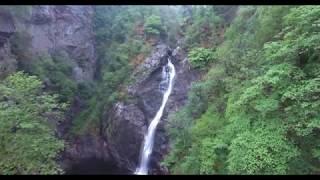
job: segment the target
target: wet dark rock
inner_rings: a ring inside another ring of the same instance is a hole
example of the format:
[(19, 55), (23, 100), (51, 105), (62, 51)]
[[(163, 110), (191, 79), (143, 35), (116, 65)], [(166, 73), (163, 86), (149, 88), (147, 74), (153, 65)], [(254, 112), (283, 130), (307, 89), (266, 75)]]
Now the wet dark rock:
[[(68, 141), (69, 146), (67, 147), (65, 151), (61, 156), (59, 163), (61, 164), (62, 168), (68, 171), (71, 168), (77, 164), (78, 164), (88, 159), (96, 158), (102, 161), (113, 161), (113, 158), (110, 157), (110, 154), (108, 148), (107, 142), (100, 137), (101, 136), (91, 134), (87, 134), (79, 137), (73, 138), (72, 141)], [(91, 167), (86, 167), (89, 168)]]
[(144, 134), (147, 130), (145, 117), (141, 110), (136, 106), (132, 104), (127, 105), (123, 103), (119, 102), (115, 106), (111, 113), (112, 113), (111, 117), (106, 120), (105, 123), (104, 134), (109, 144), (110, 150), (111, 155), (117, 163), (119, 167), (123, 168), (128, 169), (133, 172), (136, 167), (140, 153), (139, 148), (143, 141)]
[(158, 44), (150, 56), (134, 72), (135, 83), (128, 87), (128, 91), (135, 101), (125, 103), (120, 101), (114, 108), (111, 118), (104, 120), (108, 124), (115, 129), (113, 133), (106, 133), (106, 137), (112, 150), (111, 154), (120, 165), (121, 167), (125, 167), (133, 171), (137, 168), (140, 158), (140, 154), (147, 128), (161, 105), (163, 94), (159, 86), (162, 80), (162, 69), (167, 63), (169, 57), (175, 66), (176, 72), (173, 89), (165, 108), (163, 116), (156, 130), (153, 153), (150, 159), (150, 172), (153, 174), (165, 174), (168, 172), (159, 164), (168, 150), (168, 136), (165, 127), (167, 121), (168, 113), (176, 111), (185, 104), (187, 97), (187, 93), (190, 88), (191, 82), (199, 79), (199, 73), (195, 71), (191, 70), (186, 58), (186, 53), (179, 48), (172, 50), (165, 44)]

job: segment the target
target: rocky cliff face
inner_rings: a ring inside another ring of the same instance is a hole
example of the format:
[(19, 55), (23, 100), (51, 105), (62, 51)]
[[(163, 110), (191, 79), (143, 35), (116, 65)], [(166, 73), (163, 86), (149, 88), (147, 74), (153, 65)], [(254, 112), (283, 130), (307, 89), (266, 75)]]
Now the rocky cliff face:
[(134, 172), (139, 162), (140, 152), (146, 131), (150, 122), (160, 107), (163, 95), (159, 88), (159, 85), (162, 79), (162, 68), (167, 62), (169, 56), (176, 68), (176, 76), (174, 83), (173, 90), (165, 108), (164, 114), (158, 126), (155, 137), (155, 142), (153, 154), (150, 162), (152, 174), (157, 174), (166, 173), (161, 168), (159, 163), (168, 149), (168, 138), (164, 128), (168, 114), (168, 112), (173, 112), (179, 109), (185, 102), (187, 98), (187, 93), (190, 87), (192, 81), (199, 79), (199, 75), (196, 71), (191, 70), (187, 62), (186, 53), (179, 48), (173, 50), (164, 44), (157, 44), (149, 57), (135, 70), (134, 75), (135, 83), (128, 87), (128, 91), (134, 100), (126, 102), (118, 102), (109, 114), (113, 114), (104, 120), (105, 124), (105, 136), (109, 144), (111, 154), (119, 164), (119, 165)]
[(66, 51), (70, 59), (74, 62), (73, 73), (74, 79), (78, 81), (89, 80), (93, 80), (96, 62), (95, 46), (93, 34), (92, 24), (93, 8), (90, 6), (34, 6), (30, 21), (25, 25), (27, 32), (30, 32), (32, 39), (32, 49), (35, 54), (48, 53), (53, 53), (59, 51)]
[[(78, 81), (92, 80), (94, 75), (96, 62), (95, 45), (93, 35), (92, 22), (93, 8), (90, 6), (66, 6), (33, 6), (27, 17), (18, 17), (13, 15), (12, 11), (0, 9), (0, 65), (4, 63), (4, 59), (7, 61), (13, 57), (10, 51), (10, 44), (8, 40), (13, 33), (18, 33), (27, 34), (31, 39), (30, 43), (32, 47), (25, 47), (32, 51), (32, 55), (34, 56), (46, 54), (53, 54), (62, 51), (66, 52), (73, 65), (73, 78)], [(8, 68), (14, 65), (7, 65)], [(4, 64), (0, 67), (4, 68)]]
[(9, 39), (15, 31), (15, 27), (12, 15), (7, 11), (0, 11), (0, 79), (7, 75), (11, 72), (15, 71), (17, 62), (11, 51), (9, 40)]

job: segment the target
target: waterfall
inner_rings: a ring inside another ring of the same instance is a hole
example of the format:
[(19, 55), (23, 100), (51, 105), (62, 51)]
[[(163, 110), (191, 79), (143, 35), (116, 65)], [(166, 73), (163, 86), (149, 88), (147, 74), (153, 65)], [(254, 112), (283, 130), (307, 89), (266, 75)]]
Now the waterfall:
[[(163, 67), (162, 73), (162, 77), (168, 86), (166, 90), (163, 95), (163, 98), (162, 103), (158, 111), (148, 127), (148, 131), (144, 138), (144, 142), (143, 151), (142, 150), (140, 165), (134, 174), (143, 175), (144, 175), (148, 174), (148, 166), (149, 158), (152, 152), (154, 141), (154, 136), (156, 128), (161, 118), (167, 101), (171, 93), (172, 89), (173, 80), (175, 76), (175, 68), (173, 64), (171, 62), (169, 58), (167, 66)], [(160, 82), (160, 89), (162, 89), (163, 88)]]

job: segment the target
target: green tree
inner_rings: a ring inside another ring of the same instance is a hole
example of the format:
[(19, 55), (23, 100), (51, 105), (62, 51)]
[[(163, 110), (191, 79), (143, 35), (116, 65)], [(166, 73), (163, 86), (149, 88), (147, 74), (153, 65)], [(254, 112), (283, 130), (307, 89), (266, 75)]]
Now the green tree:
[(215, 59), (214, 53), (212, 49), (198, 48), (194, 48), (189, 52), (188, 57), (190, 59), (188, 59), (190, 63), (193, 68), (203, 68), (208, 67), (209, 63), (213, 62)]
[(161, 17), (156, 15), (151, 15), (151, 16), (147, 18), (144, 25), (144, 29), (147, 35), (161, 35), (159, 34), (163, 32), (163, 25), (161, 21)]
[(57, 155), (64, 147), (64, 142), (56, 138), (54, 129), (56, 124), (62, 117), (61, 113), (66, 105), (57, 103), (57, 95), (50, 95), (41, 91), (42, 83), (36, 76), (29, 76), (21, 72), (18, 72), (6, 78), (0, 85), (0, 174), (51, 174), (62, 173), (61, 169), (56, 162)]
[(252, 132), (248, 131), (240, 135), (231, 142), (230, 148), (230, 152), (228, 160), (230, 173), (239, 174), (286, 174), (290, 160), (298, 156), (299, 154), (297, 149), (292, 145), (287, 142), (282, 135), (275, 130), (270, 130), (263, 128), (259, 128)]

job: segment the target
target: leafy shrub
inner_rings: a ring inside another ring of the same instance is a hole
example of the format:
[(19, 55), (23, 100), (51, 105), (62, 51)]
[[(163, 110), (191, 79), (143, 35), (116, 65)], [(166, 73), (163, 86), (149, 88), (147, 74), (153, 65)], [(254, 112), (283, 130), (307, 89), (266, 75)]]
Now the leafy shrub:
[(162, 25), (160, 16), (154, 15), (149, 16), (146, 20), (144, 25), (144, 29), (146, 33), (146, 34), (151, 35), (160, 35), (160, 34), (163, 30), (163, 25)]
[(235, 174), (284, 174), (287, 172), (289, 163), (291, 159), (297, 157), (299, 154), (298, 150), (292, 145), (287, 142), (278, 132), (273, 130), (269, 131), (270, 130), (263, 128), (265, 129), (257, 129), (253, 132), (248, 131), (240, 135), (231, 142), (230, 149), (231, 149), (228, 160), (230, 173)]
[(51, 174), (62, 173), (62, 169), (58, 165), (55, 160), (56, 156), (64, 147), (64, 142), (55, 137), (55, 124), (49, 123), (49, 119), (62, 119), (62, 111), (66, 108), (66, 104), (58, 104), (57, 95), (49, 95), (42, 92), (42, 83), (36, 76), (29, 76), (21, 72), (17, 72), (0, 83), (0, 170), (1, 174)]
[(198, 68), (202, 69), (203, 68), (208, 67), (209, 64), (215, 60), (215, 58), (213, 50), (204, 48), (194, 48), (189, 52), (188, 57), (190, 59), (188, 59), (190, 63), (193, 68)]

